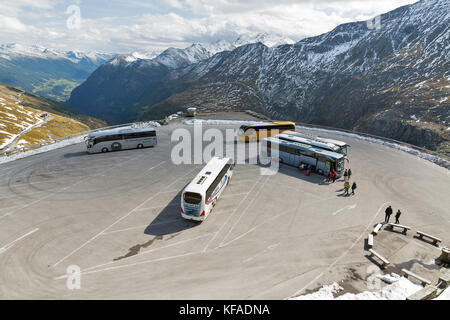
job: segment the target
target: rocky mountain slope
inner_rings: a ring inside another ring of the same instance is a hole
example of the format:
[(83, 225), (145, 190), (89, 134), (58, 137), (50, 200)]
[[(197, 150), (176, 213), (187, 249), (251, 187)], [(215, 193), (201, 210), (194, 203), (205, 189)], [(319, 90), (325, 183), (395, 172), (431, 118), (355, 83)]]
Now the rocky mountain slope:
[[(449, 149), (450, 95), (450, 2), (446, 0), (423, 0), (381, 15), (379, 25), (365, 22), (357, 22), (344, 24), (325, 34), (305, 39), (291, 45), (283, 45), (270, 48), (261, 43), (244, 45), (233, 50), (220, 52), (209, 58), (193, 63), (180, 64), (175, 68), (158, 69), (159, 74), (148, 69), (140, 74), (138, 68), (129, 68), (130, 73), (116, 73), (124, 92), (137, 83), (134, 79), (139, 78), (141, 90), (120, 103), (120, 107), (109, 105), (104, 108), (104, 114), (120, 109), (139, 119), (150, 119), (191, 106), (209, 109), (251, 109), (281, 119), (292, 119), (296, 121), (358, 130), (401, 140), (429, 148), (441, 147)], [(101, 72), (101, 67), (81, 86), (74, 90), (70, 100), (77, 106), (87, 102), (82, 98), (86, 91), (94, 93), (100, 84), (106, 89), (101, 94), (88, 97), (90, 113), (94, 113), (106, 101), (111, 101), (111, 75)]]
[[(284, 37), (265, 34), (254, 35), (243, 35), (233, 42), (223, 40), (210, 44), (194, 44), (184, 49), (169, 48), (152, 59), (147, 59), (146, 53), (135, 53), (116, 57), (100, 67), (81, 85), (73, 90), (68, 103), (77, 107), (87, 114), (104, 119), (112, 124), (134, 121), (142, 112), (142, 105), (152, 105), (169, 97), (174, 93), (186, 88), (179, 80), (177, 85), (173, 86), (172, 72), (212, 58), (217, 54), (234, 50), (238, 46), (261, 41), (271, 45), (282, 43), (294, 43), (289, 39)], [(153, 116), (163, 116), (167, 114), (163, 111)]]
[(0, 151), (14, 147), (21, 147), (65, 136), (106, 125), (103, 121), (87, 116), (76, 115), (66, 109), (67, 107), (52, 101), (28, 93), (16, 88), (0, 83)]
[(56, 100), (63, 101), (67, 100), (72, 89), (81, 83), (98, 67), (112, 58), (115, 55), (93, 52), (85, 53), (73, 51), (69, 51), (65, 52), (37, 46), (26, 46), (18, 44), (6, 44), (0, 46), (0, 81), (27, 91)]

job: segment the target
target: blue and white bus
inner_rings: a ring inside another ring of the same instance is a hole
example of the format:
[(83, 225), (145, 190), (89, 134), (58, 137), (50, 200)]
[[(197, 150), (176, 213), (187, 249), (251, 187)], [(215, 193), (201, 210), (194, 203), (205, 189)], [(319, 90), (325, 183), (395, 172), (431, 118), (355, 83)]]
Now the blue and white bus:
[(183, 218), (190, 220), (202, 221), (206, 219), (219, 198), (228, 184), (233, 174), (234, 163), (231, 158), (227, 158), (213, 157), (208, 163), (184, 190), (183, 190), (181, 198), (181, 214)]
[(298, 142), (329, 151), (339, 153), (347, 157), (349, 145), (345, 142), (337, 140), (314, 136), (309, 135), (297, 132), (285, 132), (285, 133), (278, 135), (277, 138), (289, 141)]
[(153, 128), (149, 128), (145, 129), (128, 129), (116, 130), (92, 133), (86, 137), (85, 141), (88, 153), (93, 153), (114, 151), (137, 148), (152, 147), (157, 144), (156, 130)]
[(341, 177), (344, 172), (344, 155), (339, 153), (329, 151), (310, 146), (302, 143), (283, 140), (276, 138), (267, 138), (265, 140), (267, 144), (267, 154), (270, 158), (272, 155), (272, 148), (278, 148), (280, 162), (297, 167), (303, 164), (311, 165), (313, 170), (321, 174), (331, 170), (335, 171), (337, 177)]

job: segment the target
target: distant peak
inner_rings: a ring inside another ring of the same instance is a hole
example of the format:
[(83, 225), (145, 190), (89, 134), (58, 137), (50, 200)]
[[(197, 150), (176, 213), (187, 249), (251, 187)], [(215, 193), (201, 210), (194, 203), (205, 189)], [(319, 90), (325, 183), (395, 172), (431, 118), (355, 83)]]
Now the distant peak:
[(285, 44), (293, 44), (296, 42), (291, 39), (285, 36), (276, 34), (262, 33), (255, 34), (247, 33), (248, 34), (243, 34), (238, 37), (234, 43), (237, 47), (248, 44), (252, 43), (256, 43), (260, 42), (268, 47), (274, 47)]

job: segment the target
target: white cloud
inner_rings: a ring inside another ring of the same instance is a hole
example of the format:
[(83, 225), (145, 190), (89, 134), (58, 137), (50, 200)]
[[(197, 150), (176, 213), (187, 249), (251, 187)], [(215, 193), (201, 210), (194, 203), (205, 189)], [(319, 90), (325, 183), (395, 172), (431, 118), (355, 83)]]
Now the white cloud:
[(158, 2), (162, 5), (167, 6), (173, 8), (180, 9), (184, 7), (182, 2), (178, 0), (159, 0)]
[(0, 29), (3, 31), (1, 32), (10, 33), (25, 32), (28, 28), (16, 18), (12, 17), (5, 16), (0, 14)]
[[(0, 42), (17, 42), (39, 44), (46, 46), (64, 49), (99, 50), (118, 52), (127, 52), (144, 49), (163, 49), (169, 46), (184, 47), (193, 42), (207, 42), (223, 39), (232, 40), (240, 34), (264, 32), (285, 35), (297, 41), (304, 37), (317, 35), (331, 30), (339, 24), (359, 20), (365, 20), (403, 5), (411, 3), (415, 0), (346, 0), (315, 0), (245, 0), (158, 0), (152, 3), (136, 0), (126, 8), (137, 8), (132, 12), (124, 13), (119, 7), (118, 2), (112, 2), (108, 8), (89, 7), (87, 2), (80, 3), (81, 13), (81, 28), (77, 30), (70, 30), (65, 26), (68, 15), (64, 13), (66, 6), (77, 2), (70, 0), (14, 0), (10, 4), (0, 3), (0, 13), (7, 18), (0, 22), (0, 27), (10, 30), (10, 35), (0, 35)], [(23, 19), (28, 14), (33, 22)], [(27, 29), (33, 32), (17, 34)]]

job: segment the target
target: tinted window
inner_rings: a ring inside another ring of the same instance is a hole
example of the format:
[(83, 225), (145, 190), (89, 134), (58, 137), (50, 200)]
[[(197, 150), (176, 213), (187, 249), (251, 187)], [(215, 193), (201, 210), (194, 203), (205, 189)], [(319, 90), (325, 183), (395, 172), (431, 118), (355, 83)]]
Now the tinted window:
[(287, 130), (292, 129), (290, 130), (295, 130), (295, 125), (290, 124), (286, 124), (284, 125), (279, 125), (275, 127), (278, 129), (283, 130)]
[(224, 166), (224, 167), (213, 182), (207, 190), (206, 193), (206, 199), (208, 200), (211, 196), (213, 192), (221, 181), (225, 175), (228, 170), (230, 169), (231, 165), (232, 164), (228, 164)]
[(125, 139), (138, 139), (143, 138), (156, 136), (156, 132), (154, 131), (147, 131), (145, 132), (137, 132), (125, 134)]
[(198, 204), (200, 203), (202, 199), (201, 195), (197, 193), (187, 192), (183, 194), (183, 200), (190, 204)]
[(118, 140), (122, 140), (122, 135), (120, 134), (116, 134), (118, 135), (111, 135), (98, 137), (94, 139), (94, 144), (97, 144), (103, 142), (113, 141)]

